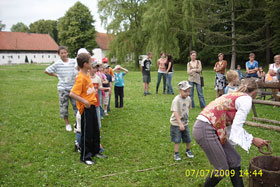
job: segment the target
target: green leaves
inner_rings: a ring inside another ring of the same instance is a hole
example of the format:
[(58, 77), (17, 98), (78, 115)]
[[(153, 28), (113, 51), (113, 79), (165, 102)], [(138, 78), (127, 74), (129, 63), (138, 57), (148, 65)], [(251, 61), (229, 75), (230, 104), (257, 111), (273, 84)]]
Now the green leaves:
[(77, 2), (74, 6), (69, 9), (63, 17), (59, 19), (57, 28), (58, 30), (58, 35), (60, 42), (61, 45), (64, 45), (68, 47), (69, 52), (69, 56), (73, 57), (76, 56), (78, 49), (83, 47), (87, 48), (88, 51), (92, 51), (93, 48), (97, 46), (95, 39), (95, 29), (93, 25), (94, 24), (94, 20), (89, 10), (86, 6), (79, 2)]

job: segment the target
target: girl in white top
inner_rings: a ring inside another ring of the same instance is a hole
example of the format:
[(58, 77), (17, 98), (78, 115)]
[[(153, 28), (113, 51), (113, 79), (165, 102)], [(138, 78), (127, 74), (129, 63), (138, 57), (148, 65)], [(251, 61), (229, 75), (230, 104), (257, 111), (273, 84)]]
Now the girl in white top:
[(280, 66), (280, 55), (275, 55), (274, 58), (274, 63), (272, 64), (270, 64), (269, 69), (269, 71), (266, 77), (266, 81), (269, 82), (278, 82), (279, 80), (277, 78), (277, 71), (279, 70)]

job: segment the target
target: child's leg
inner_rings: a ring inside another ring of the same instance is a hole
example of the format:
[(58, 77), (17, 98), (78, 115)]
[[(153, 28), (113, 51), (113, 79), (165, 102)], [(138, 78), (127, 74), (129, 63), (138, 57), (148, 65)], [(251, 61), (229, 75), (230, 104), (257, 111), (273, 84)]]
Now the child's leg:
[(120, 87), (120, 108), (123, 108), (123, 103), (124, 91), (124, 87)]
[(118, 87), (115, 86), (114, 88), (115, 100), (115, 108), (118, 108)]
[(58, 91), (59, 95), (59, 105), (60, 113), (60, 117), (64, 119), (66, 126), (66, 130), (68, 131), (72, 131), (71, 125), (69, 125), (68, 116), (68, 109), (69, 99), (70, 97), (68, 91), (64, 90), (60, 90)]
[(179, 143), (175, 143), (174, 146), (174, 153), (179, 153), (179, 146), (180, 144)]
[(190, 143), (186, 143), (186, 150), (190, 150), (190, 148), (191, 144)]

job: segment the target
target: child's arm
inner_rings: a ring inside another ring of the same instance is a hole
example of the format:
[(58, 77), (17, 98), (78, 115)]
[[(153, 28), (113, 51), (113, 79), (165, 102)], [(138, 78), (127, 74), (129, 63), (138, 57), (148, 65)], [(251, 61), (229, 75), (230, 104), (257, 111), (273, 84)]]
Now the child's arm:
[(184, 124), (182, 122), (179, 115), (176, 111), (173, 111), (175, 117), (180, 127), (181, 132), (182, 131), (185, 130)]
[(57, 77), (57, 74), (55, 73), (50, 73), (46, 71), (45, 72), (47, 75)]
[(72, 92), (70, 92), (70, 97), (85, 104), (85, 108), (90, 108), (90, 104), (89, 101), (88, 101), (85, 99), (84, 99), (78, 95)]
[(125, 74), (129, 73), (128, 72), (128, 70), (120, 66), (121, 69), (125, 71)]

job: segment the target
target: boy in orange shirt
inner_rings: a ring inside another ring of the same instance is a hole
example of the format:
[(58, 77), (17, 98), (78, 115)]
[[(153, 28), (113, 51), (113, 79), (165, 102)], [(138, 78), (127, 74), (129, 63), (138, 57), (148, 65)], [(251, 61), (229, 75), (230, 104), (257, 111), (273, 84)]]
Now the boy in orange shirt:
[(80, 161), (86, 163), (84, 164), (91, 165), (95, 163), (91, 158), (99, 153), (100, 149), (100, 134), (95, 106), (97, 100), (95, 96), (96, 91), (93, 86), (92, 81), (88, 72), (91, 68), (92, 61), (91, 63), (90, 55), (85, 53), (80, 53), (77, 58), (77, 62), (80, 70), (76, 78), (75, 83), (70, 93), (70, 97), (71, 97), (77, 101), (77, 106), (79, 111), (81, 115), (81, 150)]

